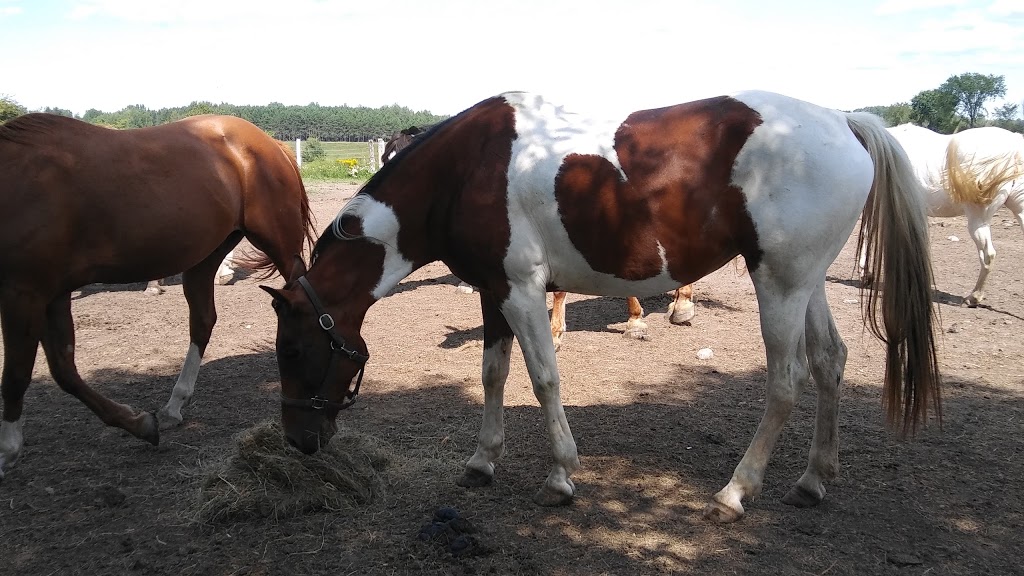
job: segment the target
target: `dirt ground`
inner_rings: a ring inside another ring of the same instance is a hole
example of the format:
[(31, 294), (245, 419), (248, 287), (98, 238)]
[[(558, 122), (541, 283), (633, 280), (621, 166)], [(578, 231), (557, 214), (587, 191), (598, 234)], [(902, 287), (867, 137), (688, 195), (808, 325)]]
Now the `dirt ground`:
[[(852, 274), (852, 244), (833, 265), (827, 285), (829, 299), (850, 352), (842, 398), (840, 472), (821, 507), (793, 510), (779, 501), (805, 467), (814, 409), (814, 389), (805, 392), (773, 455), (761, 498), (747, 504), (747, 516), (737, 524), (719, 526), (700, 518), (706, 500), (727, 482), (763, 413), (765, 362), (751, 280), (729, 265), (696, 284), (698, 311), (691, 326), (670, 326), (665, 317), (668, 296), (644, 299), (651, 340), (624, 340), (625, 300), (570, 295), (567, 336), (558, 357), (564, 401), (584, 467), (574, 476), (579, 495), (569, 507), (542, 509), (530, 500), (550, 468), (547, 440), (520, 353), (515, 350), (506, 395), (507, 450), (492, 487), (466, 490), (454, 484), (475, 447), (483, 401), (479, 382), (482, 330), (477, 297), (456, 292), (457, 280), (439, 263), (419, 270), (370, 310), (363, 332), (371, 353), (360, 401), (338, 421), (388, 443), (397, 457), (386, 496), (353, 514), (322, 512), (295, 517), (202, 526), (191, 519), (203, 465), (231, 451), (233, 434), (279, 416), (278, 379), (273, 347), (276, 320), (267, 297), (249, 278), (216, 289), (219, 318), (184, 426), (165, 433), (156, 448), (105, 426), (79, 402), (56, 388), (40, 356), (26, 406), (26, 446), (21, 459), (0, 486), (0, 573), (30, 576), (61, 574), (657, 574), (1024, 574), (1024, 369), (1022, 365), (1024, 313), (1024, 241), (1009, 212), (999, 212), (993, 226), (998, 255), (985, 308), (961, 308), (958, 300), (973, 286), (978, 264), (962, 218), (930, 221), (942, 330), (940, 365), (945, 379), (945, 422), (904, 443), (885, 430), (879, 402), (884, 350), (862, 327)], [(88, 286), (74, 299), (78, 366), (88, 382), (116, 400), (154, 411), (166, 401), (188, 346), (187, 311), (179, 284), (160, 297), (146, 296), (138, 286)], [(441, 505), (453, 506), (475, 525), (488, 554), (460, 558), (415, 537)], [(355, 189), (352, 185), (310, 185), (312, 203), (322, 229)], [(697, 360), (697, 350), (713, 348), (713, 359)]]

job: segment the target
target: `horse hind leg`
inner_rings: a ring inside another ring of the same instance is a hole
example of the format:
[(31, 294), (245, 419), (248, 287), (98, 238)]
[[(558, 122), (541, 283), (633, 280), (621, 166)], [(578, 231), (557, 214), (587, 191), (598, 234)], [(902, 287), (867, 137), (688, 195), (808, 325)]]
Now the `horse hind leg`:
[(153, 296), (160, 295), (165, 293), (165, 289), (162, 284), (163, 280), (152, 280), (148, 282), (147, 286), (144, 291), (145, 294)]
[(157, 414), (160, 428), (165, 429), (180, 425), (183, 421), (181, 410), (191, 402), (203, 357), (217, 318), (214, 300), (214, 288), (213, 279), (226, 254), (240, 241), (241, 234), (234, 234), (203, 261), (183, 273), (182, 281), (184, 294), (189, 307), (190, 323), (190, 342), (181, 371), (167, 403)]
[(824, 499), (826, 492), (823, 481), (832, 481), (839, 471), (838, 444), (838, 420), (840, 388), (847, 356), (847, 348), (838, 333), (826, 299), (824, 285), (820, 285), (814, 292), (809, 303), (805, 321), (807, 356), (817, 391), (817, 406), (814, 431), (807, 469), (795, 485), (783, 498), (784, 503), (799, 507), (810, 507), (818, 504)]
[(767, 358), (766, 408), (753, 439), (727, 485), (715, 495), (704, 511), (704, 518), (719, 522), (732, 522), (741, 518), (744, 512), (742, 500), (759, 497), (762, 487), (764, 473), (772, 451), (804, 385), (809, 379), (803, 321), (813, 287), (796, 289), (788, 287), (785, 281), (793, 277), (773, 281), (771, 273), (763, 263), (761, 268), (752, 275), (759, 303), (761, 327)]
[(969, 232), (977, 248), (980, 264), (979, 275), (974, 288), (964, 299), (964, 304), (969, 307), (976, 307), (985, 299), (984, 287), (987, 277), (992, 269), (996, 253), (992, 239), (990, 226), (991, 216), (988, 212), (988, 208), (984, 208), (971, 206), (966, 208), (965, 212), (967, 216)]
[(75, 337), (71, 306), (70, 295), (64, 295), (50, 303), (46, 308), (47, 328), (42, 338), (42, 344), (51, 373), (60, 387), (80, 400), (98, 416), (105, 424), (122, 428), (137, 437), (157, 446), (159, 440), (159, 434), (155, 417), (151, 413), (137, 411), (130, 406), (114, 402), (86, 385), (77, 370), (74, 357), (75, 347)]

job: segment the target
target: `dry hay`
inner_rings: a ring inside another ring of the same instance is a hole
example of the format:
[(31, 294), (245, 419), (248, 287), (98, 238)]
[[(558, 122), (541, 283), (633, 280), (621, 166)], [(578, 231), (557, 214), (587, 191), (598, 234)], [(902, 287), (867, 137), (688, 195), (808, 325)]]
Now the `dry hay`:
[(199, 495), (193, 511), (194, 520), (207, 523), (259, 518), (289, 517), (316, 511), (346, 511), (371, 502), (383, 495), (386, 482), (383, 472), (393, 458), (391, 450), (372, 437), (341, 429), (329, 443), (313, 455), (307, 456), (287, 444), (279, 422), (266, 422), (239, 433), (235, 439), (235, 451), (203, 470)]

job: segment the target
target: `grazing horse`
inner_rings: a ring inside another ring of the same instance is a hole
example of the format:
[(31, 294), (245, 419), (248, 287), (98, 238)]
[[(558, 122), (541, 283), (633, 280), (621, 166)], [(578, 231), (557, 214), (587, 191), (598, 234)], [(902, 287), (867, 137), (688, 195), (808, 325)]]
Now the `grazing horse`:
[(399, 152), (410, 144), (417, 135), (423, 133), (424, 129), (417, 126), (411, 126), (394, 134), (389, 141), (385, 144), (382, 156), (382, 164), (386, 164)]
[[(224, 257), (245, 236), (259, 252), (250, 254), (245, 266), (269, 276), (277, 269), (290, 278), (296, 258), (315, 237), (308, 201), (294, 157), (281, 145), (246, 120), (225, 116), (198, 116), (156, 127), (118, 131), (50, 114), (27, 114), (0, 125), (0, 302), (4, 347), (2, 383), (3, 417), (0, 427), (0, 476), (15, 462), (23, 444), (22, 420), (23, 400), (41, 341), (54, 380), (62, 389), (78, 398), (107, 424), (123, 428), (135, 436), (157, 445), (161, 428), (182, 422), (181, 409), (190, 401), (202, 359), (216, 319), (212, 281)], [(125, 283), (162, 278), (183, 271), (182, 285), (190, 312), (190, 343), (181, 372), (168, 401), (157, 416), (110, 400), (85, 384), (74, 362), (75, 339), (70, 296), (73, 290), (90, 283)]]
[(554, 463), (534, 500), (543, 506), (570, 502), (576, 489), (570, 475), (581, 465), (560, 398), (558, 371), (546, 313), (546, 291), (558, 290), (601, 295), (651, 295), (691, 283), (742, 254), (755, 288), (767, 358), (767, 396), (764, 417), (729, 483), (707, 504), (706, 518), (733, 522), (743, 514), (742, 500), (759, 495), (768, 458), (803, 386), (813, 377), (818, 389), (815, 427), (806, 470), (783, 501), (800, 507), (819, 503), (838, 468), (838, 397), (847, 353), (826, 300), (825, 273), (848, 239), (866, 203), (864, 242), (878, 262), (886, 290), (865, 289), (865, 325), (887, 344), (882, 408), (892, 425), (905, 434), (927, 420), (930, 405), (940, 416), (940, 390), (934, 339), (931, 275), (924, 207), (911, 166), (899, 145), (874, 115), (834, 111), (770, 92), (747, 92), (634, 113), (612, 121), (589, 120), (533, 94), (507, 93), (481, 102), (433, 128), (372, 177), (316, 242), (307, 273), (297, 264), (283, 289), (268, 288), (278, 317), (277, 350), (282, 390), (282, 422), (288, 442), (312, 454), (335, 432), (338, 412), (354, 402), (369, 355), (360, 331), (367, 309), (418, 267), (440, 259), (459, 277), (479, 287), (483, 318), (483, 419), (476, 450), (458, 483), (463, 486), (489, 485), (504, 447), (503, 398), (513, 338), (518, 338), (548, 434)]
[[(981, 303), (985, 297), (984, 285), (991, 270), (996, 253), (992, 239), (990, 225), (995, 212), (1004, 205), (1015, 215), (1019, 225), (1024, 229), (1024, 136), (996, 127), (973, 128), (951, 135), (943, 135), (913, 124), (905, 124), (889, 129), (906, 151), (923, 186), (928, 215), (938, 217), (966, 216), (968, 230), (976, 246), (980, 262), (980, 272), (974, 288), (964, 299), (964, 304), (973, 307)], [(872, 279), (866, 269), (866, 258), (861, 254), (860, 264), (862, 280), (869, 283)]]
[[(695, 315), (695, 309), (692, 299), (693, 294), (692, 285), (688, 284), (676, 289), (668, 311), (670, 322), (681, 325), (691, 320)], [(554, 291), (550, 319), (550, 331), (556, 351), (560, 349), (562, 338), (566, 330), (565, 311), (566, 291)], [(631, 338), (642, 339), (646, 336), (647, 325), (643, 320), (644, 311), (638, 299), (634, 296), (630, 296), (626, 299), (629, 316), (624, 336)], [(410, 145), (417, 135), (424, 133), (424, 129), (413, 126), (396, 133), (387, 143), (384, 148), (383, 163), (387, 163), (399, 152)], [(472, 293), (474, 288), (463, 282), (458, 287), (467, 293)]]

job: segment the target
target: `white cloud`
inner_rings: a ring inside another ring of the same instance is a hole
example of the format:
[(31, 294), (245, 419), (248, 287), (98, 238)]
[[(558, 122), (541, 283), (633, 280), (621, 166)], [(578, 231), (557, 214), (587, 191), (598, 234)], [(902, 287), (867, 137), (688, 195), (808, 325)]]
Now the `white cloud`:
[(879, 15), (886, 15), (901, 14), (909, 12), (931, 10), (938, 8), (942, 8), (958, 6), (966, 4), (968, 0), (885, 0), (875, 9), (875, 13)]
[(0, 6), (0, 17), (15, 16), (23, 13), (23, 9), (18, 6)]

